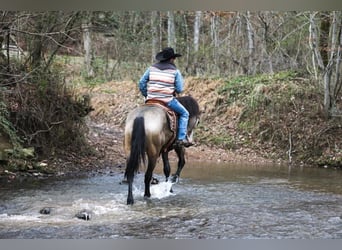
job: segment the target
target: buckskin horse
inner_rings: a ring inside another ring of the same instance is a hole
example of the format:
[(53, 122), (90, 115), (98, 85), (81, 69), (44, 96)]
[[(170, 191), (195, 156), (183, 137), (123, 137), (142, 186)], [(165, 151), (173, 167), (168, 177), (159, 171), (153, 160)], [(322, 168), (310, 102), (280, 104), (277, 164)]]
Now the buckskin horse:
[[(171, 172), (168, 155), (171, 150), (175, 150), (178, 157), (178, 169), (172, 177), (171, 181), (176, 182), (180, 175), (181, 171), (185, 164), (185, 150), (184, 146), (174, 145), (173, 143), (176, 137), (177, 129), (172, 127), (172, 123), (165, 109), (159, 105), (155, 104), (145, 104), (129, 112), (126, 119), (124, 135), (124, 147), (127, 158), (126, 164), (125, 177), (128, 183), (128, 188), (127, 205), (134, 205), (134, 200), (132, 191), (133, 179), (141, 164), (146, 164), (146, 154), (147, 156), (147, 169), (145, 172), (144, 182), (145, 186), (144, 197), (151, 197), (150, 186), (153, 173), (158, 158), (162, 155), (163, 165), (163, 171), (167, 182)], [(187, 133), (190, 140), (192, 140), (193, 130), (198, 123), (200, 114), (198, 102), (193, 97), (189, 96), (176, 97), (189, 112), (189, 119)]]

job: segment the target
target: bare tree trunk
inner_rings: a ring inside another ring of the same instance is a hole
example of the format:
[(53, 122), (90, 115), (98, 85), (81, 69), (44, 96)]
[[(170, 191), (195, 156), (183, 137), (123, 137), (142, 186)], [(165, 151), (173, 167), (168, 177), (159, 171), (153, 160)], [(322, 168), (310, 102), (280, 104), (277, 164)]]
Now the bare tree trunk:
[[(186, 57), (185, 55), (186, 60), (185, 60), (186, 62), (187, 67), (186, 65), (187, 69), (188, 68), (190, 55), (190, 49), (191, 45), (190, 42), (186, 42)], [(189, 41), (189, 32), (188, 25), (185, 13), (183, 16), (184, 20), (184, 24), (185, 30), (186, 39), (184, 40)]]
[(324, 71), (323, 77), (324, 87), (324, 109), (327, 116), (329, 116), (329, 113), (331, 109), (331, 102), (332, 104), (330, 90), (331, 84), (332, 66), (332, 61), (329, 61), (328, 65), (327, 66)]
[(213, 50), (213, 57), (214, 65), (218, 65), (218, 61), (217, 50), (219, 46), (218, 23), (218, 16), (217, 16), (214, 11), (211, 17), (211, 35)]
[[(332, 115), (340, 115), (340, 111), (337, 110), (336, 101), (337, 97), (336, 93), (339, 85), (341, 84), (339, 79), (340, 77), (340, 71), (341, 49), (340, 45), (341, 43), (340, 39), (341, 35), (341, 12), (337, 11), (332, 11), (332, 19), (330, 33), (329, 37), (331, 42), (330, 49), (329, 61), (327, 67), (329, 67), (327, 70), (327, 74), (330, 74), (326, 77), (330, 77), (329, 82), (330, 87), (329, 91), (330, 99), (330, 110)], [(336, 71), (334, 73), (332, 68), (335, 66)], [(332, 74), (334, 77), (333, 79)]]
[(330, 21), (330, 16), (329, 12), (321, 12), (320, 15), (320, 20), (319, 45), (319, 49), (324, 67), (328, 65), (329, 59), (329, 55), (328, 50), (330, 41), (329, 40), (329, 36), (331, 24)]
[(161, 50), (161, 47), (163, 43), (162, 44), (163, 38), (163, 19), (161, 13), (159, 16), (159, 50)]
[(315, 74), (315, 78), (317, 79), (319, 78), (318, 71), (324, 69), (324, 65), (323, 62), (319, 49), (318, 34), (317, 36), (318, 30), (315, 20), (315, 16), (317, 15), (317, 12), (310, 14), (310, 27), (309, 29), (310, 33), (310, 37), (309, 41), (310, 47), (312, 51), (312, 59), (313, 67)]
[[(335, 80), (339, 80), (339, 74), (340, 68), (339, 68), (341, 56), (340, 51), (339, 45), (341, 42), (341, 27), (340, 12), (334, 11), (330, 15), (330, 20), (325, 20), (328, 17), (320, 15), (320, 21), (324, 21), (323, 22), (320, 27), (324, 27), (323, 35), (322, 33), (318, 39), (317, 33), (322, 30), (318, 30), (315, 21), (316, 12), (310, 15), (310, 42), (314, 57), (314, 58), (317, 63), (322, 76), (323, 81), (324, 95), (324, 102), (323, 100), (325, 114), (329, 117), (335, 110), (335, 102), (336, 82), (332, 85), (333, 69), (335, 63), (336, 73)], [(321, 37), (325, 34), (325, 35), (329, 37)], [(323, 44), (318, 43), (323, 41)]]
[(195, 53), (198, 52), (199, 48), (199, 39), (200, 33), (201, 19), (202, 11), (196, 11), (194, 26), (194, 51)]
[(250, 11), (247, 11), (246, 16), (246, 26), (247, 30), (248, 48), (248, 70), (247, 74), (249, 75), (253, 75), (255, 74), (254, 55), (255, 51), (254, 40), (254, 32), (253, 28), (251, 24), (250, 17)]
[(174, 15), (173, 11), (168, 11), (168, 45), (169, 47), (173, 47), (176, 51), (176, 43), (175, 26)]
[(152, 50), (151, 61), (153, 62), (155, 59), (155, 55), (157, 54), (158, 46), (158, 28), (157, 24), (158, 12), (156, 11), (152, 11), (151, 14), (151, 24), (152, 42)]
[[(324, 109), (327, 116), (328, 116), (330, 108), (331, 101), (330, 98), (330, 84), (331, 70), (331, 66), (328, 62), (327, 67), (325, 67), (324, 62), (322, 58), (319, 41), (319, 35), (318, 37), (319, 30), (316, 24), (315, 18), (318, 13), (316, 12), (311, 14), (310, 15), (310, 44), (313, 54), (313, 64), (315, 72), (316, 78), (318, 78), (319, 72), (323, 72), (322, 75), (323, 80), (324, 96)], [(317, 62), (317, 66), (316, 68), (316, 64)]]
[(202, 11), (196, 11), (195, 15), (194, 30), (194, 50), (193, 67), (193, 71), (196, 73), (198, 73), (198, 56), (197, 52), (199, 51), (199, 43), (200, 33), (201, 21)]
[(334, 94), (334, 98), (337, 99), (342, 87), (342, 82), (340, 77), (342, 72), (341, 62), (342, 58), (342, 15), (341, 11), (338, 12), (337, 29), (337, 34), (339, 34), (339, 40), (337, 44), (336, 64), (335, 70), (336, 72), (335, 85)]
[[(40, 35), (35, 35), (33, 38), (33, 46), (31, 50), (30, 57), (30, 62), (33, 68), (37, 68), (42, 65), (41, 64), (43, 56), (43, 49), (44, 37)], [(42, 19), (37, 21), (36, 25), (35, 29), (36, 28), (37, 33), (43, 33), (44, 25), (42, 20), (44, 20), (42, 16)]]
[(92, 24), (91, 23), (91, 12), (87, 12), (85, 16), (83, 17), (82, 22), (83, 41), (85, 54), (84, 61), (86, 69), (87, 75), (87, 77), (94, 77), (93, 60), (94, 60), (93, 55), (92, 45), (91, 28)]

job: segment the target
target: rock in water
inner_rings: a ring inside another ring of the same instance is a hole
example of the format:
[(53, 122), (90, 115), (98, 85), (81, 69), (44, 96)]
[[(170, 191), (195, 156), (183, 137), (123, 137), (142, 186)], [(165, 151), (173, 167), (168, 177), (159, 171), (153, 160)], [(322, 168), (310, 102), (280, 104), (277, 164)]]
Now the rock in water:
[(50, 214), (51, 212), (51, 208), (48, 207), (44, 207), (46, 208), (43, 208), (40, 210), (40, 214)]
[(78, 219), (89, 220), (90, 220), (92, 216), (92, 212), (88, 210), (83, 210), (79, 212), (75, 215)]

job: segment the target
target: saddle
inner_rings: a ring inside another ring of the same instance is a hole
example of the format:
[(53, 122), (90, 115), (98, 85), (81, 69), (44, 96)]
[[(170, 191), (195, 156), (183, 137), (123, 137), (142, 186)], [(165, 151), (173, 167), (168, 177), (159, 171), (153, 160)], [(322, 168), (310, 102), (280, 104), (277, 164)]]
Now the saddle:
[(147, 100), (144, 105), (155, 106), (159, 107), (163, 109), (167, 115), (167, 119), (169, 127), (172, 132), (172, 136), (163, 148), (164, 151), (168, 151), (167, 150), (172, 144), (176, 138), (177, 134), (178, 124), (178, 117), (176, 113), (171, 109), (165, 105), (166, 104), (162, 102), (157, 100)]

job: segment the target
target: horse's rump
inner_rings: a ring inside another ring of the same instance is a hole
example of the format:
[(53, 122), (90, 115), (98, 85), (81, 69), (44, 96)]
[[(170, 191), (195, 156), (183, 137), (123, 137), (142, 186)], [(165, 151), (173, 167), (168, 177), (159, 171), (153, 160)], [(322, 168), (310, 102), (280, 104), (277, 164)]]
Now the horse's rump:
[(167, 113), (164, 109), (159, 106), (155, 105), (143, 105), (136, 108), (129, 113), (126, 120), (125, 131), (125, 138), (124, 142), (126, 154), (130, 151), (130, 147), (132, 143), (133, 121), (138, 117), (143, 117), (144, 121), (146, 137), (146, 145), (147, 149), (153, 147), (153, 151), (159, 150), (158, 155), (163, 147), (172, 137), (173, 133), (170, 128), (168, 121)]
[(168, 126), (172, 133), (172, 138), (171, 136), (167, 143), (163, 146), (163, 150), (166, 151), (171, 145), (176, 138), (177, 134), (178, 124), (178, 116), (175, 111), (174, 111), (168, 107), (163, 102), (155, 100), (148, 100), (145, 104), (145, 105), (150, 106), (154, 106), (162, 108), (165, 111), (167, 119)]

